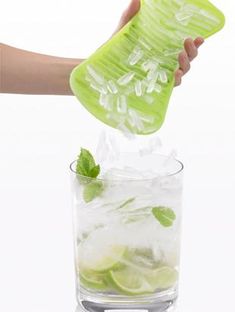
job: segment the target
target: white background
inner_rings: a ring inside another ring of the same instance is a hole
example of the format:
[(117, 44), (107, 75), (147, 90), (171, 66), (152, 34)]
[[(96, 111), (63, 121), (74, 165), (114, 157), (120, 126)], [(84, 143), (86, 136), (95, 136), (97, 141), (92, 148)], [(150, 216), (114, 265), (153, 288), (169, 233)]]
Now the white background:
[[(9, 312), (21, 311), (28, 312), (74, 312), (76, 308), (73, 263), (72, 229), (68, 164), (76, 157), (80, 146), (91, 148), (97, 143), (98, 134), (104, 126), (87, 113), (74, 97), (6, 95), (1, 95), (0, 112), (0, 311)], [(165, 143), (178, 149), (181, 158), (185, 164), (184, 223), (183, 234), (180, 312), (233, 311), (233, 303), (235, 286), (235, 255), (234, 248), (235, 208), (235, 74), (235, 4), (233, 0), (213, 1), (227, 16), (227, 23), (224, 30), (207, 41), (200, 51), (200, 56), (194, 63), (182, 86), (174, 91), (166, 121), (159, 134)], [(0, 41), (17, 47), (47, 54), (69, 57), (86, 57), (91, 53), (111, 35), (128, 0), (42, 0), (38, 1), (22, 0), (1, 1)]]

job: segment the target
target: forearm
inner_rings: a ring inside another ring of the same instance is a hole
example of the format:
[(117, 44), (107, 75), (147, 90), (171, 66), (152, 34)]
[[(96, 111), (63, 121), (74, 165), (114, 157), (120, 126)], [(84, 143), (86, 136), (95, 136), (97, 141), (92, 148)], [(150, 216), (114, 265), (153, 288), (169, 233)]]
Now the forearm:
[(67, 95), (73, 95), (69, 85), (69, 77), (72, 70), (75, 66), (83, 61), (80, 59), (74, 59), (57, 57), (39, 54), (14, 48), (3, 44), (0, 44), (1, 51), (0, 88), (1, 93), (35, 94)]

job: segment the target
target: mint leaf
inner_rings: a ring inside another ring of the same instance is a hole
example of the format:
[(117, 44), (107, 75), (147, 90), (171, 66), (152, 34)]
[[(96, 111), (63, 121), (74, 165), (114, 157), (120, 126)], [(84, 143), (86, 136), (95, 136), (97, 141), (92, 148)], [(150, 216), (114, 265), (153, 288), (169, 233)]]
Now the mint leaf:
[(90, 172), (90, 177), (95, 178), (97, 178), (98, 174), (99, 176), (100, 170), (100, 166), (98, 165), (94, 167), (93, 167)]
[(171, 227), (176, 219), (176, 217), (175, 213), (171, 208), (161, 207), (155, 207), (151, 209), (154, 216), (160, 223), (162, 225), (165, 227)]
[(95, 161), (91, 153), (87, 150), (83, 148), (82, 147), (80, 154), (78, 158), (76, 169), (77, 174), (82, 175), (88, 177), (95, 178), (99, 175), (100, 171), (100, 169), (99, 165), (96, 165)]
[(85, 185), (83, 193), (83, 197), (86, 203), (88, 203), (90, 202), (97, 197), (103, 192), (104, 186), (103, 188), (103, 183), (100, 181), (92, 181), (92, 182), (86, 185)]
[[(77, 161), (76, 172), (79, 176), (78, 178), (80, 182), (84, 187), (83, 191), (83, 195), (84, 201), (88, 203), (90, 202), (97, 197), (103, 192), (104, 188), (103, 183), (100, 181), (95, 180), (98, 176), (100, 173), (100, 166), (96, 164), (94, 158), (91, 153), (87, 150), (81, 147), (81, 151)], [(92, 179), (87, 179), (87, 178), (91, 178)]]

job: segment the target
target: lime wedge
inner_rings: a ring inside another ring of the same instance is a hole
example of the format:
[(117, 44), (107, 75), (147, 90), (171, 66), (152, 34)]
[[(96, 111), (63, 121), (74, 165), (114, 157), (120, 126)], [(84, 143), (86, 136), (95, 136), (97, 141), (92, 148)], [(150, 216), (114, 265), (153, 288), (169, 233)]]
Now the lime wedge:
[(117, 233), (110, 230), (103, 229), (99, 229), (93, 232), (90, 236), (88, 236), (86, 240), (81, 243), (78, 248), (78, 264), (79, 268), (84, 268), (88, 271), (105, 272), (115, 267), (119, 262), (123, 256), (126, 249), (126, 247), (118, 244), (114, 235)]
[(85, 288), (99, 290), (105, 290), (107, 287), (106, 283), (104, 281), (106, 275), (104, 274), (99, 274), (95, 272), (86, 270), (82, 270), (80, 269), (79, 277), (81, 283)]
[(151, 271), (146, 274), (146, 278), (149, 283), (153, 288), (154, 290), (159, 289), (166, 289), (174, 286), (177, 281), (178, 277), (178, 273), (175, 269), (170, 267), (164, 266)]
[(120, 292), (124, 294), (131, 295), (140, 295), (145, 294), (152, 293), (154, 290), (150, 284), (149, 284), (144, 275), (138, 272), (134, 269), (127, 267), (126, 268), (116, 271), (110, 271), (109, 274), (110, 282), (112, 282), (113, 286)]

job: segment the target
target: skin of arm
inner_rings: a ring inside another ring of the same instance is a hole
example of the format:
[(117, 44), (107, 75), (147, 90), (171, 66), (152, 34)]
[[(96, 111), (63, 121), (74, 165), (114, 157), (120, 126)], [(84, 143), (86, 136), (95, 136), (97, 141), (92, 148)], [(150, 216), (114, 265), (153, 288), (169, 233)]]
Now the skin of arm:
[[(40, 54), (19, 49), (0, 43), (0, 92), (5, 93), (51, 95), (73, 95), (69, 85), (69, 77), (72, 70), (83, 61), (82, 59), (72, 58), (64, 58)], [(190, 63), (198, 54), (198, 49), (204, 41), (203, 38), (200, 37), (193, 40), (189, 38), (185, 40), (184, 49), (179, 55), (179, 68), (175, 74), (175, 85), (177, 86), (181, 84), (182, 77), (190, 70)], [(124, 27), (136, 14), (140, 8), (140, 0), (131, 0), (130, 4), (121, 17), (118, 27), (114, 34)]]

